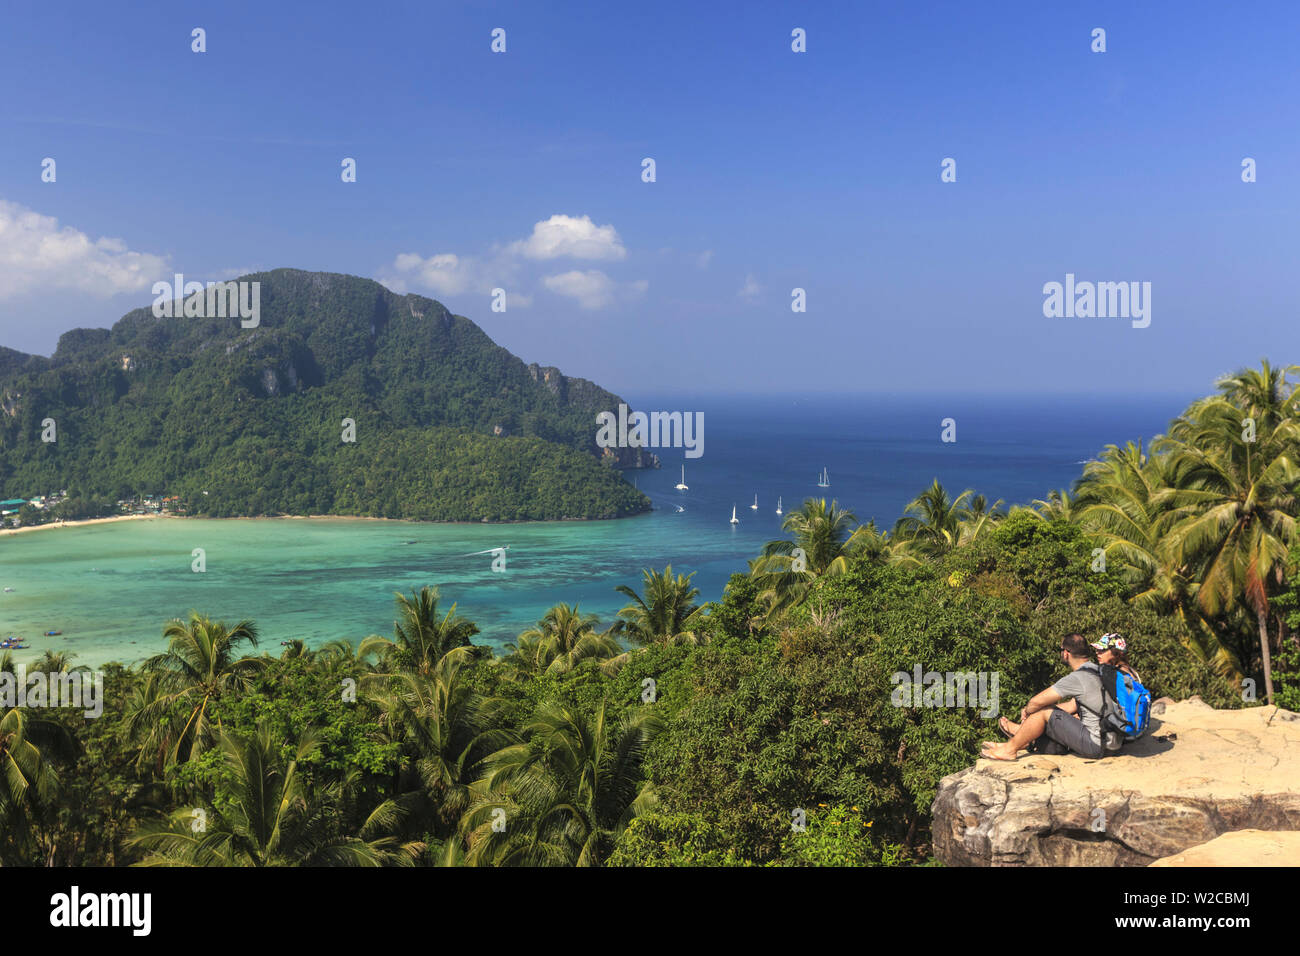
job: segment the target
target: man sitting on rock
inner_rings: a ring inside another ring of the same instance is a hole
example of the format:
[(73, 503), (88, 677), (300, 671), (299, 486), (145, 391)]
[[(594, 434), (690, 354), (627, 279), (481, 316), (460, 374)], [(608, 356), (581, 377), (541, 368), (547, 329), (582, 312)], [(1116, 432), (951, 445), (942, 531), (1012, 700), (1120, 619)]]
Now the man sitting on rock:
[(1004, 717), (999, 718), (999, 726), (1009, 739), (1003, 743), (984, 741), (981, 757), (998, 760), (1015, 760), (1020, 750), (1028, 748), (1042, 737), (1060, 746), (1045, 752), (1073, 753), (1093, 760), (1103, 756), (1101, 720), (1104, 704), (1104, 693), (1100, 677), (1095, 665), (1080, 670), (1091, 663), (1090, 643), (1080, 634), (1071, 634), (1063, 640), (1061, 647), (1062, 659), (1071, 667), (1071, 673), (1032, 698), (1020, 714), (1021, 721), (1018, 725)]

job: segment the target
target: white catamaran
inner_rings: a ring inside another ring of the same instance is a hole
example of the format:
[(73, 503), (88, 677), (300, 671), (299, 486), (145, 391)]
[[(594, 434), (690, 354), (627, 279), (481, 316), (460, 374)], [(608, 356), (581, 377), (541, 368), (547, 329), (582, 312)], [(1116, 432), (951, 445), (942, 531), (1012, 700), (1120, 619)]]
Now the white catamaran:
[(776, 510), (776, 514), (781, 516), (782, 512), (782, 500), (780, 495), (778, 499), (778, 504)]
[(751, 510), (758, 511), (758, 502), (757, 495), (755, 495), (754, 501), (751, 506)]
[(733, 503), (733, 512), (730, 521), (731, 524), (736, 524), (740, 522), (736, 515), (736, 507)]
[(829, 487), (830, 485), (827, 469), (825, 467), (822, 473), (819, 477), (818, 486), (824, 488)]
[(684, 477), (684, 466), (683, 464), (681, 475), (681, 482), (675, 486), (676, 490), (682, 491), (689, 490), (688, 486), (685, 484)]

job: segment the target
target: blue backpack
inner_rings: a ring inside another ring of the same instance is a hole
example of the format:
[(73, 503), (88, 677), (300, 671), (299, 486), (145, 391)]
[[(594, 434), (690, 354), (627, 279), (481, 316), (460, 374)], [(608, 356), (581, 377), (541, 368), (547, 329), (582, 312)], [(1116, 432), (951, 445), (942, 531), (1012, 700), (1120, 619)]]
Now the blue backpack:
[(1132, 676), (1111, 665), (1085, 665), (1096, 672), (1101, 680), (1104, 698), (1102, 721), (1103, 730), (1108, 730), (1122, 736), (1125, 742), (1133, 742), (1143, 735), (1148, 728), (1151, 705), (1151, 693)]

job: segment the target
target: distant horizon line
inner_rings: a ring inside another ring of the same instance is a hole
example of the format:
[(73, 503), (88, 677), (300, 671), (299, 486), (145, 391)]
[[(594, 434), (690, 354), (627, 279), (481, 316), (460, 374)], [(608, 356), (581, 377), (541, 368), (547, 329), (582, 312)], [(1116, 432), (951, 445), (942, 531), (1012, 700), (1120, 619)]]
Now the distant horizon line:
[(1036, 389), (988, 391), (954, 388), (950, 390), (852, 389), (811, 389), (784, 391), (764, 390), (760, 391), (686, 388), (677, 389), (657, 388), (641, 390), (634, 387), (617, 387), (607, 389), (618, 394), (639, 394), (652, 398), (665, 398), (684, 395), (703, 398), (727, 397), (770, 401), (827, 398), (901, 398), (932, 397), (938, 399), (949, 399), (955, 397), (978, 398), (1016, 398), (1109, 400), (1119, 404), (1137, 399), (1186, 400), (1187, 396), (1200, 397), (1213, 393), (1213, 384), (1206, 389), (1179, 389), (1136, 391), (1117, 393), (1113, 391), (1045, 391)]

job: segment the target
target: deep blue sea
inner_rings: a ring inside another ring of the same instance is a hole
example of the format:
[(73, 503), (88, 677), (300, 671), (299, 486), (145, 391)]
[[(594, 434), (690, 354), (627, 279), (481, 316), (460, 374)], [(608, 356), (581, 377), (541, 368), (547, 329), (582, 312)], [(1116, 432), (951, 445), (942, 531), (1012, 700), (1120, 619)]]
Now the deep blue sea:
[[(865, 522), (874, 518), (879, 527), (889, 528), (912, 499), (936, 478), (954, 495), (967, 488), (1010, 504), (1027, 504), (1056, 488), (1069, 488), (1085, 464), (1108, 444), (1151, 438), (1166, 431), (1169, 423), (1195, 396), (1161, 396), (1133, 399), (1037, 397), (978, 397), (922, 398), (858, 395), (774, 399), (638, 397), (635, 408), (704, 412), (704, 457), (691, 461), (678, 449), (659, 450), (664, 467), (658, 472), (628, 472), (659, 507), (686, 506), (682, 521), (702, 532), (728, 520), (733, 501), (741, 518), (755, 517), (734, 530), (737, 542), (768, 540), (778, 494), (788, 508), (810, 495), (834, 497)], [(955, 442), (942, 442), (943, 419), (955, 419)], [(673, 490), (685, 463), (690, 492), (684, 496)], [(816, 487), (821, 469), (829, 471), (830, 488)], [(749, 509), (757, 493), (760, 507), (757, 515)]]

